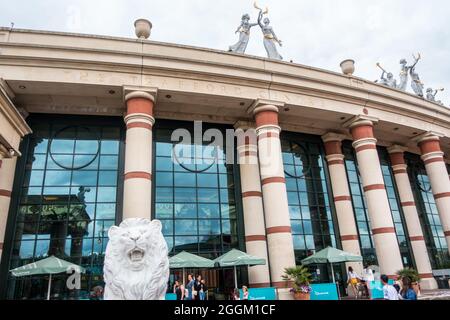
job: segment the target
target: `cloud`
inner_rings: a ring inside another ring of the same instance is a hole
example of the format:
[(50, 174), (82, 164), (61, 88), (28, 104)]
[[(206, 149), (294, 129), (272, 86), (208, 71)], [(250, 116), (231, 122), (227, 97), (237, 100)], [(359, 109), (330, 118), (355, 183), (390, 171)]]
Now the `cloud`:
[[(380, 0), (376, 2), (367, 0), (257, 0), (260, 7), (268, 6), (271, 23), (278, 37), (284, 41), (280, 52), (286, 60), (339, 72), (339, 62), (347, 58), (353, 58), (356, 62), (356, 75), (373, 81), (381, 75), (375, 65), (377, 61), (397, 76), (399, 71), (399, 59), (406, 58), (411, 62), (413, 53), (421, 52), (423, 59), (417, 66), (417, 70), (426, 86), (447, 88), (438, 98), (450, 105), (450, 29), (447, 24), (450, 11), (450, 2), (443, 0), (433, 0), (432, 3), (418, 0)], [(225, 50), (237, 40), (236, 29), (243, 13), (249, 13), (254, 21), (258, 13), (253, 7), (253, 0), (98, 0), (69, 0), (65, 1), (51, 0), (26, 0), (13, 2), (1, 0), (0, 26), (8, 26), (14, 21), (15, 27), (119, 36), (134, 37), (133, 21), (141, 16), (152, 21), (153, 27), (151, 39), (155, 40)], [(265, 56), (261, 31), (256, 26), (252, 31), (247, 54)]]

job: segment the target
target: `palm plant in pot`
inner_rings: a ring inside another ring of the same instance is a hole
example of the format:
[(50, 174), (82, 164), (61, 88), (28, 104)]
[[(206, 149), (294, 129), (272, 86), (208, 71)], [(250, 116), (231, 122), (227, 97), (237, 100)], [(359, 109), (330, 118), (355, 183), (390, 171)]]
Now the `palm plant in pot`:
[(412, 286), (417, 295), (418, 293), (419, 295), (420, 288), (419, 290), (419, 285), (420, 277), (418, 271), (412, 268), (404, 268), (396, 272), (398, 277), (397, 279), (401, 281), (404, 278), (409, 278), (411, 281)]
[(310, 293), (312, 289), (310, 285), (311, 279), (312, 279), (311, 275), (306, 267), (301, 265), (295, 267), (285, 268), (285, 272), (281, 279), (288, 281), (292, 281), (292, 289), (290, 290), (293, 294), (295, 300), (310, 300)]

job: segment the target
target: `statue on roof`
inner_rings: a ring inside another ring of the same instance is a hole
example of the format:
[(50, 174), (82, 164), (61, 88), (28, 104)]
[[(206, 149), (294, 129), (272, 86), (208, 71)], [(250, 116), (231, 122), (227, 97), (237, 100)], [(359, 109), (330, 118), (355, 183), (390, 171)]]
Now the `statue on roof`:
[[(397, 88), (397, 83), (395, 79), (394, 78), (393, 73), (386, 71), (380, 64), (380, 63), (375, 64), (382, 70), (382, 73), (379, 82), (380, 84), (393, 88)], [(377, 81), (374, 82), (378, 82), (378, 79)]]
[(411, 83), (411, 87), (416, 95), (422, 97), (423, 97), (424, 84), (422, 83), (418, 74), (415, 70), (416, 65), (418, 61), (419, 61), (421, 57), (420, 52), (416, 58), (413, 54), (413, 57), (415, 61), (416, 61), (413, 66), (412, 65), (410, 69)]
[(237, 43), (231, 46), (229, 46), (229, 51), (239, 53), (245, 53), (249, 40), (250, 34), (250, 29), (254, 26), (258, 25), (258, 23), (250, 23), (250, 18), (249, 14), (244, 14), (241, 19), (241, 23), (240, 24), (235, 32), (236, 33), (240, 32), (239, 33), (239, 39)]
[(413, 56), (415, 61), (414, 61), (413, 65), (409, 66), (406, 59), (401, 59), (400, 62), (401, 67), (400, 74), (400, 80), (397, 89), (404, 91), (406, 91), (407, 84), (408, 80), (408, 74), (412, 68), (414, 68), (420, 59), (421, 58), (420, 53), (417, 58)]
[(268, 17), (263, 18), (264, 15), (268, 13), (268, 8), (263, 13), (262, 9), (257, 6), (255, 1), (254, 7), (259, 10), (258, 23), (260, 26), (264, 37), (263, 41), (267, 54), (268, 58), (280, 60), (284, 59), (278, 52), (276, 45), (282, 46), (282, 40), (278, 39), (273, 29), (270, 25), (270, 21)]
[(444, 91), (444, 88), (437, 89), (433, 90), (432, 88), (427, 88), (426, 93), (426, 99), (431, 102), (437, 103), (441, 105), (443, 105), (443, 104), (440, 100), (436, 100), (436, 96), (439, 91)]

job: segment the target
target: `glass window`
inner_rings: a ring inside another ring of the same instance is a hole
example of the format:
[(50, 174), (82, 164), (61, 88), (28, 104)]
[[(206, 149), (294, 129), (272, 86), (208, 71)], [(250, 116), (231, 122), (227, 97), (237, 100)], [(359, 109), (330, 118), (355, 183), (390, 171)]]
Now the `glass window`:
[(329, 200), (326, 179), (324, 158), (321, 155), (322, 151), (321, 142), (303, 141), (300, 135), (285, 134), (282, 139), (282, 148), (287, 189), (287, 193), (296, 260), (299, 261), (311, 253), (306, 250), (313, 250), (317, 247), (322, 248), (335, 242), (334, 235), (330, 230), (328, 221), (332, 225), (334, 224)]
[[(195, 254), (206, 255), (214, 258), (231, 249), (239, 246), (237, 230), (237, 220), (241, 219), (236, 202), (235, 191), (234, 165), (224, 165), (209, 157), (213, 153), (217, 152), (222, 159), (225, 155), (225, 150), (215, 150), (211, 146), (191, 144), (183, 148), (175, 147), (176, 157), (173, 157), (171, 135), (178, 126), (158, 121), (154, 128), (155, 156), (155, 185), (155, 216), (164, 220), (163, 234), (169, 245), (170, 256), (185, 250)], [(198, 151), (198, 157), (194, 160), (194, 151)], [(173, 183), (167, 182), (173, 179)]]
[[(115, 222), (117, 211), (117, 186), (119, 166), (121, 131), (123, 127), (123, 119), (110, 119), (104, 124), (99, 124), (98, 119), (91, 118), (51, 117), (30, 116), (29, 120), (33, 133), (27, 138), (29, 142), (24, 144), (28, 149), (22, 151), (28, 163), (18, 163), (32, 169), (25, 172), (19, 192), (15, 229), (9, 269), (54, 255), (85, 267), (90, 271), (83, 276), (81, 290), (76, 291), (77, 297), (88, 296), (92, 287), (102, 284), (103, 257), (107, 242), (107, 231)], [(20, 284), (21, 278), (16, 286), (16, 281), (8, 281), (8, 297), (31, 298)], [(59, 295), (59, 299), (69, 299), (75, 292), (64, 287), (57, 288), (58, 276), (55, 276), (55, 290)], [(46, 287), (36, 286), (35, 291), (43, 298), (46, 294)], [(35, 282), (43, 281), (46, 276), (35, 276)], [(84, 122), (89, 125), (78, 125)], [(113, 130), (118, 134), (112, 135)]]

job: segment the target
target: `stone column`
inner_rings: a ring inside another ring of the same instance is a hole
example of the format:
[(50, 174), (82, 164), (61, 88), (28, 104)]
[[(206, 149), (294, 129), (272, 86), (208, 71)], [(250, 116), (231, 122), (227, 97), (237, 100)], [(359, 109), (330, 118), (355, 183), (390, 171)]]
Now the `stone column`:
[(246, 249), (249, 254), (266, 259), (267, 265), (248, 267), (249, 287), (270, 287), (271, 283), (270, 281), (269, 264), (267, 250), (267, 244), (266, 233), (259, 167), (258, 161), (257, 144), (255, 131), (249, 123), (239, 122), (234, 126), (238, 131), (238, 145), (237, 149), (239, 162), (244, 221)]
[(416, 139), (420, 148), (422, 156), (421, 157), (425, 165), (426, 171), (429, 178), (432, 190), (438, 211), (448, 247), (450, 253), (450, 181), (444, 160), (444, 154), (441, 150), (440, 143), (440, 135), (432, 132), (429, 132), (422, 135)]
[(281, 151), (280, 134), (281, 129), (278, 124), (278, 109), (282, 104), (267, 100), (257, 100), (251, 109), (256, 121), (256, 128), (258, 139), (258, 156), (259, 160), (265, 217), (272, 286), (279, 288), (278, 292), (280, 299), (289, 299), (291, 296), (288, 291), (288, 283), (282, 280), (282, 276), (286, 267), (292, 267), (296, 265), (294, 251), (285, 180), (284, 170)]
[[(344, 156), (342, 152), (341, 141), (345, 139), (345, 135), (330, 132), (322, 136), (324, 143), (330, 178), (333, 194), (340, 234), (343, 250), (354, 254), (361, 255), (358, 233), (349, 187), (344, 160)], [(347, 264), (352, 266), (357, 272), (361, 273), (363, 269), (363, 265), (360, 261), (359, 263), (353, 263)]]
[(367, 204), (369, 217), (378, 261), (380, 268), (380, 272), (391, 277), (395, 277), (396, 272), (404, 267), (403, 266), (389, 203), (386, 191), (379, 158), (376, 146), (376, 140), (373, 133), (373, 125), (377, 120), (369, 117), (361, 116), (357, 116), (348, 123), (354, 141), (353, 146), (356, 152), (358, 167), (361, 177), (364, 192)]
[(11, 198), (17, 158), (13, 157), (14, 158), (8, 158), (0, 159), (0, 263), (2, 254), (6, 228)]
[(128, 218), (135, 217), (151, 219), (151, 192), (152, 170), (152, 127), (154, 123), (153, 113), (156, 91), (152, 92), (144, 91), (131, 91), (125, 95), (127, 110), (125, 118), (126, 128), (125, 162), (124, 179), (123, 220)]
[(388, 148), (388, 149), (398, 191), (403, 211), (415, 262), (421, 279), (421, 287), (425, 289), (437, 289), (437, 283), (432, 274), (432, 269), (422, 230), (415, 202), (407, 170), (407, 166), (404, 157), (405, 146), (394, 145)]

